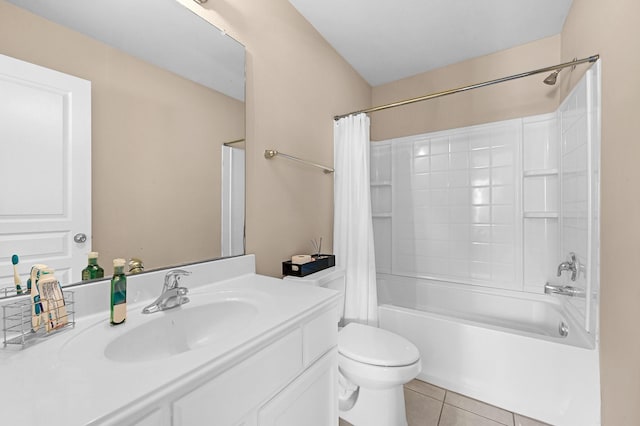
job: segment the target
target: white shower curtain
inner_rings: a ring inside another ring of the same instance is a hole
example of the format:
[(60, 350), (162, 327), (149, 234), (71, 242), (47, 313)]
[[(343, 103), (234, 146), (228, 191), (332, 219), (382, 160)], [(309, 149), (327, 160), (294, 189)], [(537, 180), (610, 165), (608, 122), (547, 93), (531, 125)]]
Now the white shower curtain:
[(345, 304), (344, 323), (355, 322), (377, 326), (377, 292), (370, 189), (370, 161), (369, 118), (365, 113), (343, 118), (334, 123), (334, 251), (336, 258), (336, 265), (345, 269), (346, 275)]

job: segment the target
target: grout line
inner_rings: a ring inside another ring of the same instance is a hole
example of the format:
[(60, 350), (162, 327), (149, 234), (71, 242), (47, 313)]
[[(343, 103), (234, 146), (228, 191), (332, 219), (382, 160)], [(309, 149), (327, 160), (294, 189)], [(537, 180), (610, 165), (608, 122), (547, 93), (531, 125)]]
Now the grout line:
[(444, 402), (440, 400), (429, 395), (423, 394), (415, 390), (409, 388), (405, 388), (404, 390), (415, 394), (423, 398), (426, 398), (434, 401), (437, 402), (443, 403)]
[(419, 381), (420, 381), (437, 389), (439, 389), (445, 392), (445, 394), (442, 398), (442, 400), (441, 400), (435, 396), (425, 393), (422, 391), (417, 389), (413, 389), (405, 384), (406, 385), (403, 385), (404, 389), (411, 390), (421, 395), (426, 396), (438, 401), (443, 402), (444, 402), (447, 390), (446, 389), (418, 379), (415, 379)]
[[(515, 426), (515, 412), (493, 405), (481, 400), (459, 393), (453, 392), (458, 395), (486, 406), (494, 408), (510, 414), (512, 418), (514, 426)], [(448, 403), (448, 405), (461, 409), (470, 413), (478, 415), (478, 416), (486, 418), (496, 423), (507, 426), (511, 426), (502, 422), (489, 417), (486, 417), (480, 414), (458, 406), (452, 403)], [(448, 389), (446, 392), (450, 392)]]
[[(510, 426), (497, 420), (469, 410), (449, 403), (445, 404), (450, 406), (469, 413), (486, 419), (498, 424), (506, 426)], [(514, 418), (514, 413), (512, 412), (508, 412), (511, 414), (512, 418)], [(515, 418), (514, 420), (514, 425), (515, 423)]]
[[(414, 392), (422, 396), (441, 402), (441, 406), (437, 424), (439, 425), (442, 418), (443, 409), (445, 403), (448, 405), (486, 419), (504, 426), (511, 426), (502, 422), (492, 418), (482, 415), (461, 407), (459, 407), (453, 404), (445, 402), (447, 398), (448, 392), (454, 392), (445, 388), (437, 387), (445, 391), (442, 401), (438, 399), (428, 395), (422, 393), (416, 390), (411, 389), (405, 386), (406, 390)], [(462, 394), (457, 394), (464, 397), (486, 405), (492, 407), (508, 412), (511, 416), (514, 426), (517, 426), (515, 416), (517, 413), (492, 405), (480, 400), (472, 398)], [(435, 386), (428, 382), (422, 381), (425, 383), (430, 385)], [(532, 420), (540, 422), (539, 420), (533, 419)]]
[(443, 398), (437, 423), (437, 426), (440, 426), (440, 423), (442, 419), (442, 415), (444, 406), (444, 402), (446, 399), (447, 394), (448, 390), (445, 389), (445, 394)]

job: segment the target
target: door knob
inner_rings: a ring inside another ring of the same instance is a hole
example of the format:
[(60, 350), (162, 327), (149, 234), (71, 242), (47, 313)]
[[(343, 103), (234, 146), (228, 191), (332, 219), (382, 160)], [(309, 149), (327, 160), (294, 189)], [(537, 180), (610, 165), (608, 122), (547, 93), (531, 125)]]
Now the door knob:
[(77, 243), (82, 243), (86, 242), (87, 238), (87, 236), (83, 233), (79, 233), (75, 235), (74, 236), (74, 241)]

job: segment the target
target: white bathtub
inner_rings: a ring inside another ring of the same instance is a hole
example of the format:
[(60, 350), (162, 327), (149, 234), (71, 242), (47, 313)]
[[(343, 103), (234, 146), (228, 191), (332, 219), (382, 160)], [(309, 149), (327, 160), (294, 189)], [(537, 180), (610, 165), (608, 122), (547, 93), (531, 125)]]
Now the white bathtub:
[[(598, 353), (592, 338), (584, 332), (576, 321), (564, 311), (562, 303), (555, 297), (479, 288), (427, 280), (378, 274), (378, 290), (380, 327), (404, 336), (413, 342), (421, 352), (423, 368), (418, 378), (503, 408), (559, 426), (600, 426), (600, 403)], [(559, 331), (562, 323), (568, 330), (568, 335), (564, 338)]]

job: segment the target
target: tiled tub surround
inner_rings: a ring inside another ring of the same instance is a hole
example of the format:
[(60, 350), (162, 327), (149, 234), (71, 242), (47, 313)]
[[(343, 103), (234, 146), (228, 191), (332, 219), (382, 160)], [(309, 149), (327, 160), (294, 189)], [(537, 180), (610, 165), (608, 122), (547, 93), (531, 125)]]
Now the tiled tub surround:
[[(2, 397), (1, 424), (48, 425), (94, 424), (107, 425), (183, 425), (199, 423), (269, 425), (277, 418), (300, 418), (300, 407), (317, 417), (317, 424), (330, 424), (337, 420), (337, 400), (333, 397), (337, 378), (337, 330), (335, 326), (338, 294), (327, 289), (296, 286), (277, 279), (255, 274), (255, 257), (250, 255), (180, 267), (193, 273), (180, 283), (189, 289), (190, 303), (172, 310), (146, 315), (141, 313), (142, 308), (160, 294), (166, 270), (128, 277), (128, 319), (123, 325), (109, 326), (109, 282), (102, 281), (76, 287), (76, 326), (21, 350), (0, 350), (0, 393)], [(172, 356), (141, 360), (116, 361), (107, 357), (108, 344), (129, 331), (161, 318), (169, 319), (176, 310), (196, 308), (216, 309), (210, 302), (221, 300), (255, 302), (257, 313), (253, 319), (225, 335), (224, 317), (216, 316), (223, 328), (214, 336), (224, 336), (209, 344), (196, 343), (196, 348)]]
[[(381, 326), (408, 338), (420, 348), (424, 364), (421, 379), (557, 425), (597, 425), (599, 421), (599, 388), (597, 326), (598, 262), (599, 64), (594, 65), (555, 113), (373, 143), (371, 173), (377, 269), (381, 276), (379, 289)], [(576, 282), (556, 277), (556, 268), (570, 250), (576, 253), (583, 267)], [(585, 298), (543, 294), (544, 282), (575, 286), (585, 291)], [(557, 322), (562, 317), (569, 327), (569, 338), (557, 337)]]

